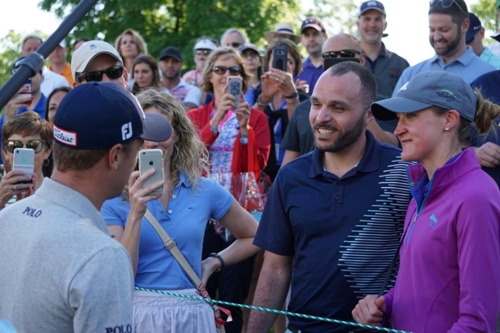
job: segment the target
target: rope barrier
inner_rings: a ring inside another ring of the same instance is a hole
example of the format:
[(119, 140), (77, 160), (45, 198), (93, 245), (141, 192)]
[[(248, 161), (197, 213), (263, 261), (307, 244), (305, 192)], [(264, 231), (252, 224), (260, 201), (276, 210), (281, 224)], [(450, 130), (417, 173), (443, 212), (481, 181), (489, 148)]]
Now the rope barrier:
[[(395, 333), (412, 333), (405, 331), (399, 330), (377, 326), (339, 320), (309, 315), (279, 310), (249, 305), (235, 303), (217, 300), (212, 299), (211, 301), (216, 304), (238, 307), (255, 310), (280, 314), (302, 318), (328, 322), (338, 324), (353, 326), (368, 329), (381, 331)], [(176, 293), (175, 292), (163, 291), (148, 289), (147, 288), (135, 287), (135, 290), (155, 293), (162, 294), (170, 296), (179, 297), (192, 300), (205, 301), (207, 300), (202, 297), (198, 296), (194, 296)]]

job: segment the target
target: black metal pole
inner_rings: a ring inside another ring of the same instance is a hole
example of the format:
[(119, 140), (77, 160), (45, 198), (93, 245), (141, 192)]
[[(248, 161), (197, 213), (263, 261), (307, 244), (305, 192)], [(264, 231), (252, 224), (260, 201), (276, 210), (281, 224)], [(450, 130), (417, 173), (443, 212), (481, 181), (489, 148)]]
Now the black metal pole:
[(14, 75), (7, 80), (0, 90), (0, 111), (17, 92), (25, 82), (43, 67), (44, 61), (53, 50), (59, 44), (90, 10), (97, 2), (99, 0), (82, 0), (73, 11), (60, 25), (54, 32), (37, 50), (26, 57)]

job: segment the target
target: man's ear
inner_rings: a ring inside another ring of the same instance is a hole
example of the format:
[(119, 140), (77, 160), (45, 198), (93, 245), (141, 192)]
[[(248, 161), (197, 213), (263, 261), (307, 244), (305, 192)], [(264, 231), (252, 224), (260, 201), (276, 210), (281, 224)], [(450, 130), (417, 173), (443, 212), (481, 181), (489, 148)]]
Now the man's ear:
[(116, 171), (119, 167), (121, 163), (121, 161), (123, 157), (123, 145), (121, 144), (116, 144), (109, 149), (107, 157), (107, 162), (108, 166), (111, 170)]

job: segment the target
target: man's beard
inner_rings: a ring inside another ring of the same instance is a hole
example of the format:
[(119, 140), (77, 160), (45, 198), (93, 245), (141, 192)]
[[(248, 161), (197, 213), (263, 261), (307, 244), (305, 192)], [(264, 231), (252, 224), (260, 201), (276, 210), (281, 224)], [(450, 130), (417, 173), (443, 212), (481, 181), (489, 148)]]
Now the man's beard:
[[(318, 150), (325, 152), (339, 152), (351, 146), (355, 142), (357, 141), (359, 137), (363, 134), (364, 130), (364, 113), (350, 129), (340, 135), (331, 145), (324, 148), (320, 147), (317, 142), (315, 137), (315, 145)], [(326, 128), (335, 132), (339, 132), (339, 129), (333, 126), (315, 125), (313, 127), (313, 132), (315, 132), (318, 127)]]

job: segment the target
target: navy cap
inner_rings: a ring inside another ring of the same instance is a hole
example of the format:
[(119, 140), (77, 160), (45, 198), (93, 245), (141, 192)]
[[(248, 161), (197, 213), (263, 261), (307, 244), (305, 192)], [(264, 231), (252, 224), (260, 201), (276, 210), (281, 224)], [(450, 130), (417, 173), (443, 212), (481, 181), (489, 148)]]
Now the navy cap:
[(361, 4), (359, 13), (358, 17), (362, 15), (366, 12), (372, 10), (376, 10), (383, 14), (385, 16), (386, 14), (384, 5), (381, 2), (377, 1), (366, 1)]
[(475, 117), (477, 98), (469, 83), (468, 83), (458, 76), (445, 71), (427, 71), (419, 74), (410, 79), (410, 81), (403, 85), (398, 92), (396, 97), (383, 100), (373, 103), (371, 107), (373, 114), (378, 120), (388, 120), (396, 118), (396, 113), (410, 113), (418, 111), (434, 106), (443, 108), (456, 110), (462, 117), (468, 120), (473, 121)]
[[(23, 61), (26, 58), (24, 57), (19, 57), (14, 63), (12, 68), (12, 72), (10, 73), (14, 74), (20, 66)], [(40, 69), (39, 72), (42, 76), (42, 69)]]
[(182, 62), (182, 57), (179, 48), (171, 46), (165, 48), (161, 51), (159, 59), (160, 61), (164, 59), (165, 58), (170, 57)]
[(326, 32), (325, 28), (322, 22), (319, 18), (313, 17), (309, 17), (311, 18), (307, 18), (302, 22), (301, 29), (301, 33), (303, 33), (306, 28), (313, 28), (320, 32)]
[(90, 82), (76, 87), (67, 94), (60, 103), (54, 120), (53, 131), (54, 141), (69, 148), (80, 149), (104, 149), (120, 143), (126, 143), (138, 138), (159, 142), (168, 140), (172, 132), (170, 124), (165, 117), (153, 114), (145, 115), (136, 97), (119, 84), (112, 82)]
[(469, 12), (469, 16), (470, 24), (468, 30), (466, 34), (466, 43), (468, 44), (472, 42), (475, 36), (479, 31), (482, 27), (481, 23), (478, 17), (472, 13)]

